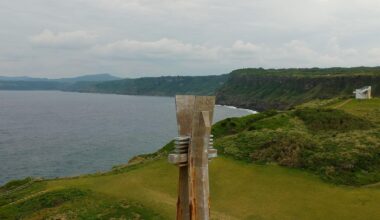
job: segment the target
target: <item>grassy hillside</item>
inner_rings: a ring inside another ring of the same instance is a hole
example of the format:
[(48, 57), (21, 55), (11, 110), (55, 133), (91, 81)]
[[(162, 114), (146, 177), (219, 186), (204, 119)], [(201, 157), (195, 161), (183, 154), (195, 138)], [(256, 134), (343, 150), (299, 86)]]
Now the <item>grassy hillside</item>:
[[(212, 162), (210, 167), (211, 193), (211, 209), (213, 219), (376, 219), (380, 218), (380, 211), (378, 207), (380, 200), (380, 188), (354, 188), (330, 185), (323, 182), (316, 177), (302, 171), (284, 168), (274, 165), (264, 166), (249, 164), (221, 157)], [(19, 191), (7, 204), (0, 207), (0, 219), (7, 219), (21, 218), (28, 219), (44, 219), (50, 217), (72, 219), (108, 219), (112, 218), (137, 219), (174, 219), (175, 214), (176, 194), (177, 168), (167, 163), (165, 159), (158, 159), (102, 175), (96, 175), (71, 179), (64, 179), (36, 182), (26, 188)], [(28, 197), (23, 196), (23, 191), (28, 192)]]
[[(214, 125), (213, 130), (220, 156), (210, 163), (211, 211), (212, 219), (380, 219), (380, 211), (378, 207), (380, 200), (379, 170), (380, 166), (380, 133), (379, 128), (380, 110), (380, 99), (366, 100), (336, 99), (309, 102), (292, 111), (284, 112), (271, 111), (239, 118), (226, 119)], [(34, 181), (30, 179), (11, 182), (0, 188), (0, 219), (159, 219), (174, 219), (177, 189), (178, 169), (166, 161), (166, 155), (174, 147), (172, 142), (156, 153), (138, 156), (131, 160), (131, 165), (113, 167), (113, 171), (72, 178)]]
[(380, 67), (359, 67), (357, 68), (335, 68), (321, 69), (317, 68), (307, 69), (242, 69), (233, 71), (224, 85), (217, 91), (217, 103), (222, 104), (231, 105), (258, 110), (279, 109), (288, 109), (297, 105), (316, 99), (327, 99), (339, 97), (351, 97), (354, 89), (369, 85), (373, 86), (373, 93), (376, 97), (380, 95)]
[(380, 182), (380, 123), (380, 99), (362, 100), (341, 99), (333, 102), (316, 102), (305, 104), (292, 111), (282, 112), (271, 111), (239, 118), (227, 119), (216, 124), (213, 129), (214, 134), (220, 138), (215, 142), (221, 153), (239, 160), (258, 163), (268, 163), (275, 162), (283, 166), (304, 169), (316, 174), (326, 180), (334, 183), (350, 185), (362, 185)]

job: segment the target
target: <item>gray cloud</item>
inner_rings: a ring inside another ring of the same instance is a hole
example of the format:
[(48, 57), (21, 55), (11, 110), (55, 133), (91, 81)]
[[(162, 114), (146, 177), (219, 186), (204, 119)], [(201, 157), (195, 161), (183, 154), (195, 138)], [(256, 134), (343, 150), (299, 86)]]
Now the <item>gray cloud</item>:
[(118, 41), (103, 45), (99, 45), (95, 46), (94, 51), (95, 53), (111, 58), (115, 58), (126, 59), (130, 58), (137, 59), (135, 58), (160, 59), (167, 59), (174, 60), (178, 59), (187, 60), (204, 60), (215, 59), (217, 50), (216, 48), (211, 48), (206, 46), (190, 44), (191, 43), (184, 43), (175, 39), (171, 39), (163, 38), (156, 41), (141, 41), (125, 39), (125, 40)]
[(30, 37), (30, 41), (36, 45), (49, 47), (66, 48), (80, 48), (84, 47), (89, 46), (94, 43), (96, 39), (96, 35), (88, 33), (85, 31), (81, 31), (63, 32), (55, 33), (51, 31), (46, 29), (47, 30), (44, 30), (40, 33), (36, 35)]
[(110, 72), (127, 77), (186, 74), (194, 75), (226, 73), (235, 68), (246, 67), (315, 67), (372, 65), (379, 65), (380, 61), (380, 0), (243, 0), (239, 1), (213, 0), (165, 0), (161, 1), (149, 0), (34, 0), (28, 1), (14, 0), (0, 2), (0, 24), (3, 28), (0, 32), (0, 75), (27, 75), (47, 77), (60, 77), (87, 73)]

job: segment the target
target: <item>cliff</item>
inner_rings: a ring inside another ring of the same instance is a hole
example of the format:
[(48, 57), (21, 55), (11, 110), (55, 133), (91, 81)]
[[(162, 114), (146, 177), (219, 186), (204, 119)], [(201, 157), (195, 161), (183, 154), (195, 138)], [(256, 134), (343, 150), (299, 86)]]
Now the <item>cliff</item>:
[(371, 85), (373, 89), (373, 96), (380, 96), (380, 67), (358, 67), (356, 68), (335, 68), (321, 69), (317, 68), (307, 69), (252, 69), (241, 69), (233, 71), (226, 82), (217, 92), (217, 102), (220, 104), (230, 105), (258, 110), (277, 109), (283, 110), (292, 108), (293, 106), (315, 99), (323, 99), (352, 96), (353, 90), (367, 85)]

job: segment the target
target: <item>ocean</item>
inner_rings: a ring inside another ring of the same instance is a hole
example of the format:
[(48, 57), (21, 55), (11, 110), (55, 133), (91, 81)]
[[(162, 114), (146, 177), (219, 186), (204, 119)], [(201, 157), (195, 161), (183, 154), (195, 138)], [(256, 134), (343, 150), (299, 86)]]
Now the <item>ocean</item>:
[[(139, 154), (154, 152), (167, 143), (177, 135), (177, 130), (174, 97), (158, 97), (105, 94), (79, 93), (52, 91), (0, 91), (0, 185), (14, 179), (24, 178), (28, 176), (50, 178), (65, 176), (71, 176), (109, 170), (115, 165), (127, 163), (130, 158)], [(230, 117), (242, 116), (253, 113), (252, 111), (225, 106), (215, 106), (214, 122)]]

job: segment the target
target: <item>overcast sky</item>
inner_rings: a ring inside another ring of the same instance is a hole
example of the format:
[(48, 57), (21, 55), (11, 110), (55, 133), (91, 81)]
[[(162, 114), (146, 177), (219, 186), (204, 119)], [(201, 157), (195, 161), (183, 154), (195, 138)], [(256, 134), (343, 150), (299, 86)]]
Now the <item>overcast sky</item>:
[(9, 0), (0, 0), (0, 75), (17, 76), (25, 75), (54, 78), (97, 73), (112, 73), (118, 76), (127, 77), (170, 75), (202, 75), (227, 73), (236, 68), (249, 67), (281, 68), (288, 67), (380, 66), (380, 0), (374, 0), (193, 0)]

